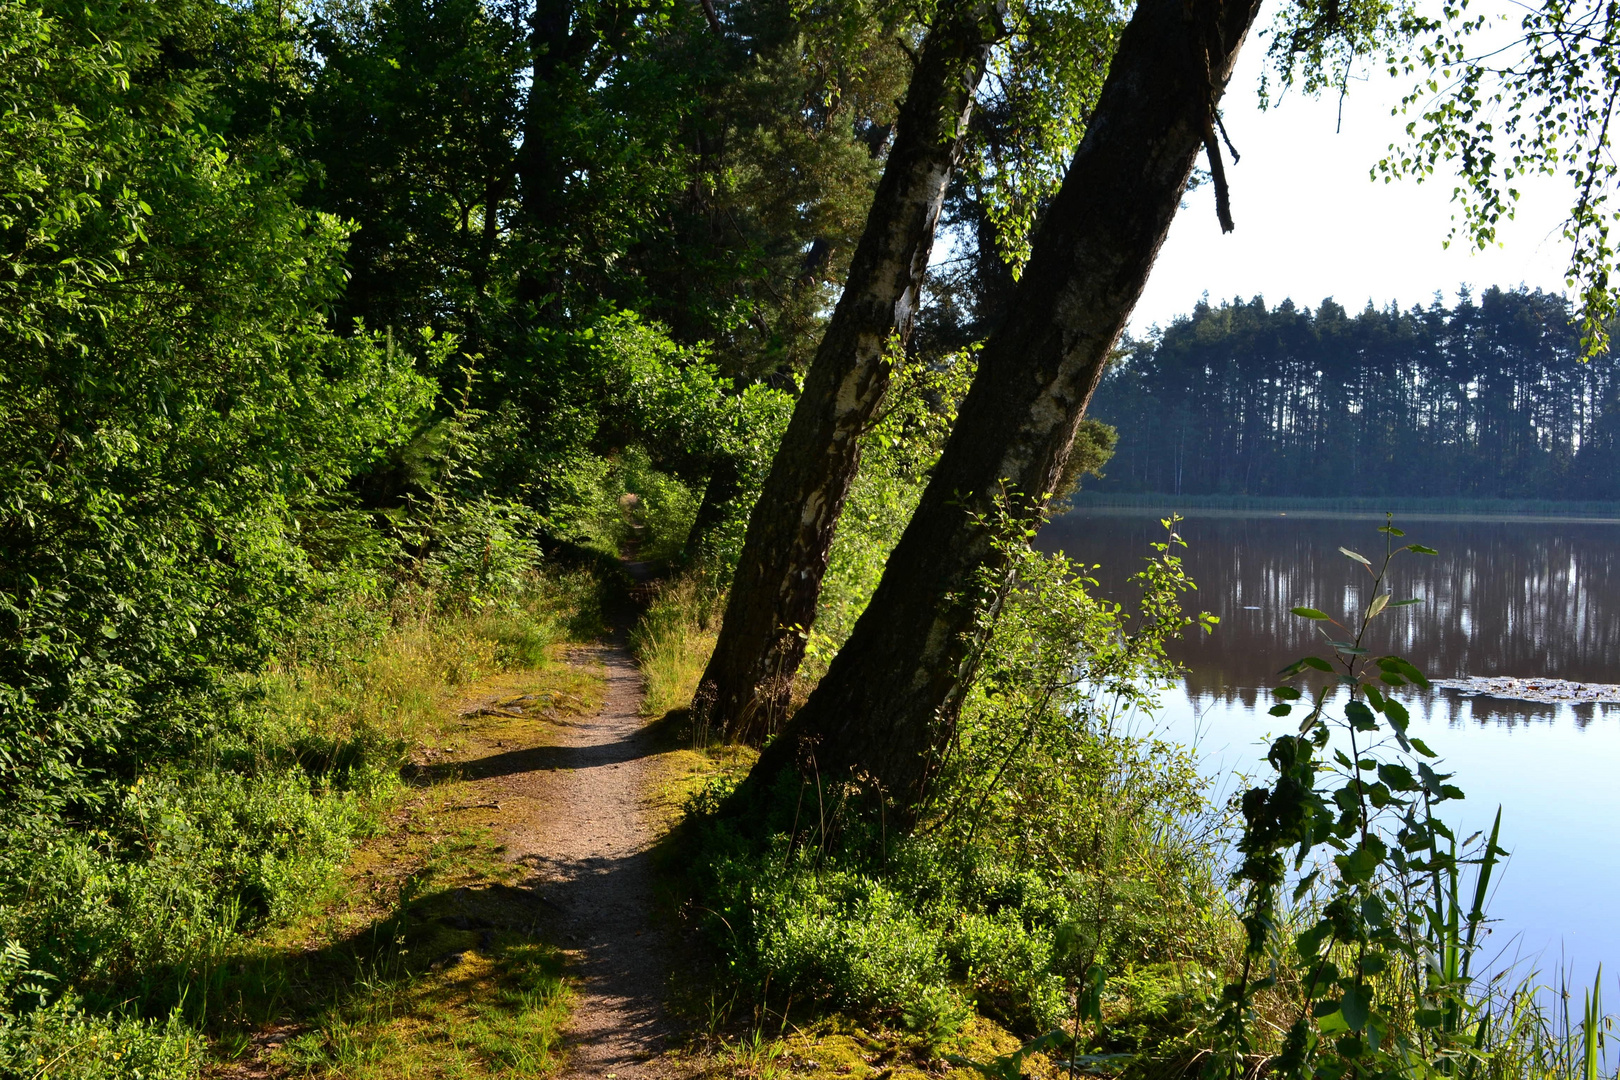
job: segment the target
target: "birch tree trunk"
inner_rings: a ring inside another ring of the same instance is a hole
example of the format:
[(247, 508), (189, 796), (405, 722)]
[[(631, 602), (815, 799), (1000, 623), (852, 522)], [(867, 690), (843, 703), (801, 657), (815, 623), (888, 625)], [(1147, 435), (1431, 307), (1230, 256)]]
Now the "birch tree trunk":
[(946, 5), (924, 43), (896, 124), (894, 141), (840, 299), (815, 356), (786, 433), (751, 517), (716, 648), (700, 685), (696, 706), (732, 739), (758, 742), (771, 732), (782, 715), (816, 610), (837, 520), (859, 466), (859, 437), (880, 406), (890, 382), (890, 356), (909, 336), (946, 188), (960, 153), (974, 99), (998, 25), (995, 7), (970, 0)]
[(1077, 426), (1143, 286), (1181, 200), (1198, 151), (1214, 139), (1215, 108), (1258, 8), (1258, 0), (1141, 0), (1121, 39), (1086, 135), (1043, 222), (1006, 318), (983, 349), (977, 375), (940, 462), (871, 602), (816, 690), (758, 762), (750, 786), (757, 789), (801, 758), (814, 761), (821, 777), (853, 774), (875, 782), (903, 815), (918, 805), (952, 737), (956, 694), (971, 653), (975, 585), (982, 568), (1000, 569), (985, 521), (1005, 492), (1018, 521), (1034, 522), (1063, 471)]

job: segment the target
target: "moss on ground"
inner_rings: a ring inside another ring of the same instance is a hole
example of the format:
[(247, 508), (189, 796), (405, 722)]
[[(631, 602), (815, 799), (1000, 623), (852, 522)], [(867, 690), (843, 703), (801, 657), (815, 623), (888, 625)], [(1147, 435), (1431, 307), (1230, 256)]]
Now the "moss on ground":
[[(761, 1025), (696, 1041), (678, 1057), (696, 1080), (742, 1077), (751, 1080), (921, 1080), (983, 1080), (984, 1072), (963, 1062), (990, 1064), (1017, 1052), (1023, 1042), (992, 1021), (979, 1017), (970, 1018), (959, 1033), (941, 1045), (931, 1046), (902, 1029), (833, 1013), (798, 1025), (773, 1016)], [(1038, 1079), (1056, 1074), (1048, 1058), (1036, 1053), (1024, 1059), (1015, 1073)]]
[[(686, 969), (691, 975), (670, 1005), (687, 1027), (686, 1043), (665, 1056), (669, 1070), (700, 1080), (788, 1080), (983, 1080), (985, 1074), (965, 1061), (989, 1065), (1018, 1051), (1025, 1041), (985, 1016), (971, 1015), (956, 1034), (936, 1046), (906, 1030), (896, 1017), (857, 1017), (835, 1012), (795, 1015), (790, 1001), (785, 1018), (748, 999), (748, 990), (727, 979), (707, 947), (688, 936)], [(658, 854), (665, 903), (675, 919), (693, 920), (694, 897), (679, 824), (691, 799), (718, 779), (745, 775), (758, 753), (750, 748), (720, 743), (703, 744), (685, 709), (672, 710), (656, 721), (663, 736), (662, 773), (652, 799), (666, 827), (666, 838)], [(1044, 1054), (1026, 1057), (1017, 1072), (1037, 1079), (1057, 1072)]]
[(594, 712), (602, 701), (604, 681), (597, 667), (566, 663), (565, 645), (552, 645), (542, 666), (497, 674), (439, 694), (433, 717), (409, 752), (408, 780), (372, 836), (358, 846), (331, 892), (306, 918), (259, 941), (222, 974), (224, 1006), (213, 1024), (213, 1076), (339, 1075), (364, 1080), (551, 1076), (562, 1064), (562, 1035), (573, 997), (563, 952), (544, 939), (535, 895), (516, 886), (526, 871), (509, 861), (495, 835), (504, 815), (487, 782), (466, 765), (504, 750), (548, 745), (556, 723)]

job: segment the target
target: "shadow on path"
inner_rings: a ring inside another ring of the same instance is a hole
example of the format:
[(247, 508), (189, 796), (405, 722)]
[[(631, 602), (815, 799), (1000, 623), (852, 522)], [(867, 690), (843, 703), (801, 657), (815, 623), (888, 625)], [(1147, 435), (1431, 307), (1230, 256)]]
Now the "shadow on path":
[[(670, 976), (669, 943), (653, 916), (655, 883), (650, 851), (658, 837), (647, 803), (655, 783), (657, 740), (639, 712), (643, 696), (641, 676), (623, 643), (628, 618), (621, 615), (615, 641), (577, 651), (572, 661), (601, 663), (607, 683), (603, 707), (593, 716), (554, 727), (555, 745), (511, 750), (451, 766), (470, 778), (489, 778), (503, 799), (510, 797), (522, 807), (507, 827), (508, 856), (531, 871), (525, 883), (547, 909), (545, 921), (559, 943), (573, 952), (581, 987), (569, 1032), (570, 1054), (563, 1076), (637, 1078), (665, 1075), (652, 1060), (663, 1050), (671, 1028), (663, 1004)], [(647, 568), (630, 563), (632, 577), (645, 582)]]

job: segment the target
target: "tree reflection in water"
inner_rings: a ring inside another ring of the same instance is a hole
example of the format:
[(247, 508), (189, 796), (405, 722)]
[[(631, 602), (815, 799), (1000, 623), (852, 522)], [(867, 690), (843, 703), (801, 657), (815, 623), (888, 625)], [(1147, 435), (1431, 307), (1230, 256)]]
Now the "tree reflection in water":
[[(1542, 677), (1606, 683), (1620, 680), (1620, 523), (1526, 518), (1503, 520), (1407, 515), (1396, 518), (1407, 539), (1438, 549), (1439, 556), (1401, 558), (1391, 567), (1395, 599), (1418, 596), (1425, 602), (1380, 616), (1371, 649), (1405, 656), (1433, 679), (1484, 676)], [(1370, 602), (1371, 579), (1362, 566), (1339, 553), (1342, 545), (1374, 559), (1383, 552), (1382, 515), (1269, 514), (1189, 510), (1177, 529), (1189, 545), (1181, 554), (1200, 590), (1187, 602), (1221, 617), (1215, 634), (1190, 635), (1175, 647), (1176, 658), (1187, 667), (1186, 691), (1196, 701), (1216, 699), (1253, 706), (1280, 669), (1305, 652), (1326, 650), (1311, 624), (1288, 613), (1296, 604), (1320, 608), (1337, 618)], [(1127, 581), (1162, 530), (1157, 512), (1084, 509), (1056, 519), (1041, 532), (1040, 545), (1098, 565), (1099, 592), (1129, 604), (1134, 598)], [(1603, 706), (1561, 706), (1439, 692), (1425, 702), (1450, 719), (1516, 723), (1552, 718), (1569, 708), (1580, 723), (1602, 714)]]

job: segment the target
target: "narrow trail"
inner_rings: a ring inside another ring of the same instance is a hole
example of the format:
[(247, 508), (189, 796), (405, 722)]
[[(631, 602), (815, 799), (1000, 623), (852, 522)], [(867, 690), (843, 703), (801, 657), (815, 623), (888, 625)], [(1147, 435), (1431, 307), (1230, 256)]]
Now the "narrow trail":
[(605, 701), (595, 716), (559, 722), (551, 745), (509, 751), (509, 768), (498, 771), (495, 790), (499, 792), (508, 857), (531, 869), (528, 886), (539, 898), (558, 944), (574, 953), (581, 984), (568, 1034), (570, 1053), (563, 1076), (632, 1079), (669, 1076), (656, 1062), (670, 1031), (663, 1003), (670, 977), (669, 943), (653, 916), (654, 892), (650, 850), (658, 835), (647, 804), (654, 785), (657, 749), (639, 711), (644, 693), (640, 674), (624, 643), (622, 626), (610, 642), (573, 649), (570, 662), (601, 665), (606, 677)]

